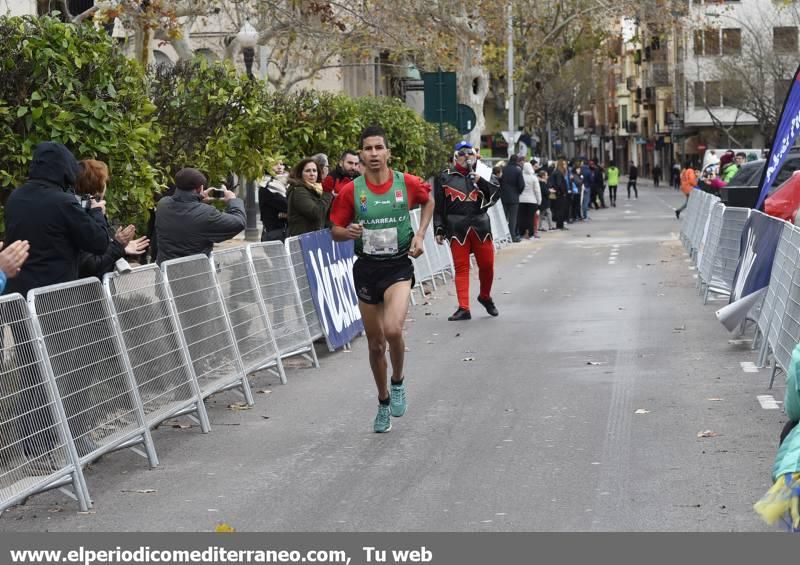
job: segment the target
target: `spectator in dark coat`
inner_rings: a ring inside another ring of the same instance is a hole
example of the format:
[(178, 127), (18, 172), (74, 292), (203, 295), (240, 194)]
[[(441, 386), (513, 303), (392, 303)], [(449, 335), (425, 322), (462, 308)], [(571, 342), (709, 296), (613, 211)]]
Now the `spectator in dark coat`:
[(569, 229), (564, 226), (569, 214), (569, 186), (567, 162), (563, 159), (559, 159), (552, 175), (549, 180), (549, 185), (548, 192), (555, 195), (555, 199), (551, 201), (551, 206), (557, 229), (564, 230)]
[[(85, 277), (94, 276), (100, 278), (105, 274), (113, 271), (117, 261), (129, 255), (138, 256), (144, 253), (148, 245), (148, 237), (135, 238), (135, 227), (131, 225), (119, 228), (113, 233), (107, 224), (107, 230), (109, 234), (109, 245), (105, 253), (97, 254), (81, 251), (79, 257), (79, 277)], [(79, 171), (76, 181), (76, 195), (84, 201), (91, 199), (98, 201), (104, 201), (109, 177), (107, 165), (101, 161), (89, 159), (79, 162)]]
[(30, 241), (30, 255), (18, 276), (10, 281), (5, 289), (6, 293), (18, 292), (24, 295), (33, 288), (76, 280), (78, 276), (78, 256), (80, 251), (101, 254), (106, 252), (109, 242), (104, 215), (105, 202), (92, 200), (83, 208), (73, 191), (78, 171), (78, 163), (69, 150), (61, 143), (45, 142), (36, 146), (27, 182), (12, 192), (5, 207), (6, 243), (22, 240)]
[[(78, 171), (78, 164), (71, 152), (61, 143), (45, 142), (36, 146), (26, 183), (12, 192), (5, 206), (6, 243), (24, 240), (30, 241), (30, 255), (16, 278), (9, 280), (4, 293), (17, 292), (24, 295), (33, 288), (76, 280), (78, 276), (78, 254), (82, 251), (98, 254), (105, 253), (109, 244), (109, 238), (104, 217), (105, 201), (88, 200), (83, 207), (73, 191)], [(18, 372), (17, 418), (16, 422), (23, 452), (28, 459), (29, 472), (33, 474), (50, 475), (62, 465), (53, 455), (58, 444), (44, 377), (33, 364), (29, 370)], [(24, 326), (12, 323), (11, 329), (17, 359), (33, 359), (32, 338)], [(64, 405), (69, 414), (75, 414), (75, 405), (84, 401), (84, 395), (71, 388), (82, 381), (75, 379), (65, 379), (61, 393), (65, 396)], [(84, 433), (88, 418), (77, 418), (71, 428), (77, 447), (83, 456), (91, 445)]]
[(234, 193), (226, 188), (213, 190), (222, 190), (222, 199), (226, 204), (226, 212), (221, 212), (209, 204), (213, 197), (205, 176), (195, 168), (183, 168), (175, 176), (176, 191), (174, 195), (161, 198), (158, 204), (155, 226), (158, 240), (158, 249), (157, 262), (198, 254), (210, 255), (214, 243), (219, 243), (232, 238), (245, 229), (246, 219), (244, 204)]
[(326, 227), (333, 197), (331, 193), (324, 192), (321, 184), (322, 178), (318, 164), (311, 157), (300, 161), (293, 169), (289, 179), (289, 188), (287, 192), (288, 208), (288, 235), (293, 236), (323, 229)]
[(287, 197), (287, 182), (288, 178), (283, 163), (277, 163), (274, 168), (274, 176), (267, 177), (265, 183), (259, 187), (259, 198), (260, 216), (263, 227), (261, 241), (284, 241), (286, 237), (288, 212)]
[(638, 190), (637, 186), (638, 174), (638, 168), (632, 161), (629, 167), (629, 172), (628, 174), (629, 178), (627, 186), (627, 198), (630, 200), (631, 188), (633, 188), (636, 200), (638, 197)]
[(519, 197), (525, 187), (523, 174), (519, 164), (517, 155), (511, 155), (509, 159), (508, 163), (503, 170), (500, 180), (501, 198), (512, 241), (517, 242), (521, 240), (517, 230), (517, 223), (519, 203)]

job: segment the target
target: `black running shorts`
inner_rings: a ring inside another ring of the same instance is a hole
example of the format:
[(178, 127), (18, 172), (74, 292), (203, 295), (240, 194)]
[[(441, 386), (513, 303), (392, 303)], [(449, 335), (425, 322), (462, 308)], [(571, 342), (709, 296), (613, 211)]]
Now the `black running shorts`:
[(353, 265), (353, 273), (356, 292), (360, 300), (368, 304), (378, 305), (384, 301), (384, 294), (387, 289), (396, 283), (410, 280), (412, 289), (415, 283), (413, 263), (409, 257), (389, 260), (375, 260), (359, 257)]

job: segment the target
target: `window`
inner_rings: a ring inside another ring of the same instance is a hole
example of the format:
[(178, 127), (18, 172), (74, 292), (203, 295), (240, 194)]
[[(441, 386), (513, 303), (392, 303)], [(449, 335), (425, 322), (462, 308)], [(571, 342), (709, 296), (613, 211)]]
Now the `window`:
[(628, 120), (628, 109), (627, 105), (621, 105), (620, 108), (620, 118), (621, 127), (625, 128), (626, 124)]
[(782, 107), (792, 83), (792, 79), (787, 79), (783, 80), (775, 80), (773, 88), (774, 98), (774, 103), (779, 112)]
[(693, 86), (694, 96), (694, 107), (703, 107), (705, 104), (705, 90), (703, 82), (694, 82)]
[(704, 30), (704, 54), (707, 56), (713, 56), (721, 54), (720, 35), (720, 30), (716, 28), (708, 28)]
[(734, 81), (724, 81), (721, 86), (722, 92), (722, 105), (726, 107), (737, 108), (741, 108), (744, 101), (744, 92), (740, 82)]
[(694, 54), (698, 56), (703, 54), (703, 30), (694, 30), (693, 35), (693, 48)]
[(718, 81), (706, 81), (705, 86), (706, 102), (707, 106), (711, 108), (720, 107), (722, 104), (721, 99), (722, 101), (721, 83)]
[(723, 55), (737, 55), (741, 54), (741, 29), (737, 28), (726, 28), (722, 30), (722, 51)]
[(773, 27), (773, 48), (775, 52), (782, 53), (796, 53), (798, 50), (798, 33), (796, 27)]

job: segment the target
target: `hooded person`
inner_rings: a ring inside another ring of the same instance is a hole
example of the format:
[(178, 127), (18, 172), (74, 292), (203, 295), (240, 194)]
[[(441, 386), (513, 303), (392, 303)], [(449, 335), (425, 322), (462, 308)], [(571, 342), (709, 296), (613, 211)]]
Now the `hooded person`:
[(96, 254), (105, 254), (110, 242), (106, 221), (104, 217), (105, 201), (88, 200), (83, 205), (73, 192), (79, 168), (77, 160), (64, 145), (54, 142), (43, 142), (36, 146), (26, 182), (10, 194), (5, 206), (6, 245), (22, 239), (30, 242), (30, 254), (19, 275), (8, 283), (4, 293), (18, 292), (24, 296), (33, 288), (76, 280), (79, 274), (78, 259), (80, 251)]
[(494, 273), (494, 247), (488, 210), (500, 198), (500, 188), (497, 183), (483, 178), (475, 173), (477, 160), (475, 149), (465, 140), (455, 145), (453, 168), (447, 169), (435, 178), (434, 185), (435, 206), (433, 220), (437, 243), (443, 244), (445, 239), (449, 239), (455, 270), (455, 282), (459, 308), (447, 320), (458, 321), (471, 319), (469, 289), (470, 254), (474, 254), (479, 270), (480, 291), (477, 299), (492, 317), (499, 314), (491, 295)]
[[(4, 293), (19, 293), (25, 296), (30, 289), (77, 280), (79, 273), (79, 254), (83, 251), (95, 254), (106, 253), (110, 240), (104, 215), (105, 201), (89, 199), (81, 202), (73, 191), (79, 169), (77, 160), (63, 144), (44, 141), (36, 146), (26, 182), (10, 194), (5, 207), (6, 244), (27, 240), (30, 244), (29, 256), (16, 277), (9, 280)], [(19, 372), (17, 400), (19, 414), (16, 420), (23, 453), (27, 456), (29, 473), (40, 475), (48, 475), (58, 470), (62, 464), (55, 456), (58, 445), (45, 378), (35, 366)], [(81, 379), (63, 379), (60, 388), (67, 414), (73, 415), (87, 408), (86, 383)], [(80, 455), (84, 455), (93, 448), (86, 429), (91, 423), (91, 415), (70, 420), (70, 428)], [(23, 324), (12, 324), (10, 329), (15, 344), (17, 359), (33, 359), (32, 338)], [(61, 344), (65, 349), (58, 366), (69, 366), (77, 345), (68, 341)], [(90, 330), (86, 335), (87, 343), (92, 343)]]

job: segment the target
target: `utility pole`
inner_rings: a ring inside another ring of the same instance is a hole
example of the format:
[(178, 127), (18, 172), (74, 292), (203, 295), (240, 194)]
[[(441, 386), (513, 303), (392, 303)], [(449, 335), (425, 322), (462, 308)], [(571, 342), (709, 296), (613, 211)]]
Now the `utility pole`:
[(515, 100), (513, 74), (514, 72), (514, 56), (513, 33), (513, 21), (512, 0), (509, 0), (507, 7), (507, 91), (508, 117), (508, 130), (511, 140), (508, 140), (508, 154), (509, 158), (513, 154), (515, 147), (516, 132), (515, 119)]

